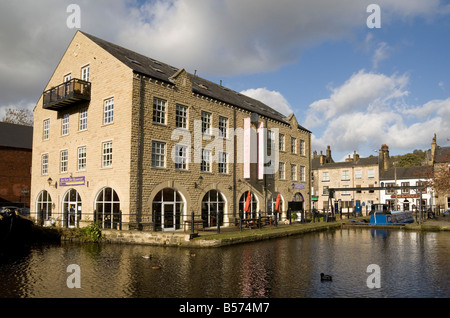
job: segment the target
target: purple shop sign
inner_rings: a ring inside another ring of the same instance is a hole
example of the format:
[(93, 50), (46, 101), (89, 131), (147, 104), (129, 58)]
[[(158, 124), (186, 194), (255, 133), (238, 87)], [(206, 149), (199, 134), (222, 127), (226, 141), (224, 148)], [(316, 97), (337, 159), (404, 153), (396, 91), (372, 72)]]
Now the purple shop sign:
[(85, 185), (85, 178), (84, 176), (82, 177), (74, 177), (64, 178), (60, 178), (59, 185), (60, 186), (80, 186)]
[(295, 189), (305, 189), (305, 184), (303, 183), (292, 183), (292, 188)]

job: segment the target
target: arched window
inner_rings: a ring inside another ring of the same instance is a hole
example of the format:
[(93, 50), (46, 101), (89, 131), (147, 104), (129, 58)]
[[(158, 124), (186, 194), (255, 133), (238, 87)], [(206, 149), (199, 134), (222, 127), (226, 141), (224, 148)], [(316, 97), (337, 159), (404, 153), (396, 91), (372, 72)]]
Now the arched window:
[(36, 203), (36, 207), (38, 215), (38, 219), (46, 221), (50, 220), (52, 216), (52, 200), (50, 194), (45, 190), (43, 190), (43, 191), (39, 193)]
[(176, 230), (181, 228), (181, 224), (185, 209), (185, 201), (182, 195), (177, 190), (170, 188), (165, 188), (156, 194), (154, 198), (152, 203), (153, 213), (153, 219), (156, 229), (165, 231)]
[(82, 203), (81, 198), (78, 192), (74, 189), (70, 189), (65, 195), (63, 201), (64, 225), (70, 228), (78, 227), (79, 223), (81, 219), (82, 211)]
[[(270, 197), (267, 202), (267, 206), (268, 212), (267, 210), (268, 215), (272, 215), (276, 210), (276, 202), (278, 194), (279, 193), (274, 193), (271, 198)], [(280, 194), (280, 215), (284, 210), (284, 201), (282, 196)]]
[(240, 216), (247, 217), (255, 218), (259, 216), (257, 216), (258, 208), (258, 204), (257, 197), (253, 194), (255, 193), (251, 193), (250, 208), (250, 215), (248, 215), (244, 214), (244, 209), (248, 194), (249, 191), (245, 191), (242, 195), (239, 201), (239, 210)]
[(225, 200), (221, 192), (215, 190), (211, 190), (203, 197), (202, 204), (202, 218), (204, 227), (212, 227), (217, 226), (217, 221), (219, 215), (220, 225), (223, 226), (224, 217), (225, 209)]
[(96, 215), (96, 221), (99, 221), (104, 229), (118, 229), (118, 225), (120, 224), (120, 201), (116, 191), (111, 188), (107, 187), (101, 190), (97, 196), (95, 203)]

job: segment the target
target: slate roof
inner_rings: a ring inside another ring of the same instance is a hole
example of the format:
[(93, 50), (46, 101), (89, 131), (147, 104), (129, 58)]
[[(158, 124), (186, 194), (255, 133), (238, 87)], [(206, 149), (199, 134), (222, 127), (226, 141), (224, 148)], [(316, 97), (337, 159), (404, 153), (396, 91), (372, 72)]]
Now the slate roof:
[[(261, 102), (225, 87), (192, 74), (188, 73), (193, 86), (192, 88), (193, 92), (240, 108), (248, 111), (257, 113), (268, 118), (287, 124), (289, 124), (285, 116), (272, 108)], [(181, 69), (148, 57), (99, 38), (81, 31), (80, 32), (123, 63), (129, 67), (135, 72), (168, 83), (172, 83), (170, 78)], [(305, 131), (310, 132), (309, 130), (299, 125), (299, 128)]]
[(437, 146), (436, 149), (435, 154), (435, 158), (434, 162), (437, 163), (450, 163), (450, 147), (443, 147)]
[(432, 166), (420, 166), (416, 167), (403, 167), (391, 168), (381, 173), (380, 180), (385, 180), (406, 179), (410, 179), (427, 178), (430, 174), (432, 170)]
[(340, 168), (344, 168), (348, 167), (348, 168), (361, 166), (365, 166), (378, 165), (378, 157), (372, 156), (374, 157), (360, 158), (355, 161), (344, 162), (340, 162), (326, 163), (321, 166), (320, 163), (320, 158), (318, 157), (312, 159), (312, 169), (317, 169), (321, 168), (326, 169)]
[(33, 127), (8, 123), (4, 122), (0, 122), (0, 147), (4, 147), (26, 149), (32, 149), (33, 135)]

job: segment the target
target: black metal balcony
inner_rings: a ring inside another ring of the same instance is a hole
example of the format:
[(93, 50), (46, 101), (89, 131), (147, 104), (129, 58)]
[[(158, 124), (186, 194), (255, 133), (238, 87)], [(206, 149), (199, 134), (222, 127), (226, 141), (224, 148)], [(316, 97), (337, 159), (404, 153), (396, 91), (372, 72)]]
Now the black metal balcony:
[(70, 106), (83, 102), (90, 101), (91, 97), (91, 83), (78, 79), (73, 79), (69, 81), (52, 88), (48, 90), (43, 93), (43, 108), (46, 109), (58, 111)]

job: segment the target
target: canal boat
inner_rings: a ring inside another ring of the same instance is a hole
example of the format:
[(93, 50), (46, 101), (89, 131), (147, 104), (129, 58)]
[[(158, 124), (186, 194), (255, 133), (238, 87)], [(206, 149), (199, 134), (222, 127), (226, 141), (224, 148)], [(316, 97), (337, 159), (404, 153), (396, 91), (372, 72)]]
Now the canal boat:
[(370, 213), (370, 223), (377, 225), (400, 225), (415, 222), (411, 211), (403, 211), (405, 210), (397, 211), (389, 211), (386, 204), (375, 204), (374, 207)]

